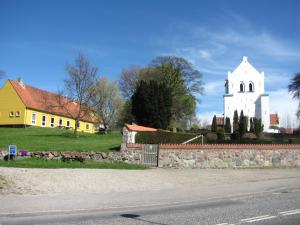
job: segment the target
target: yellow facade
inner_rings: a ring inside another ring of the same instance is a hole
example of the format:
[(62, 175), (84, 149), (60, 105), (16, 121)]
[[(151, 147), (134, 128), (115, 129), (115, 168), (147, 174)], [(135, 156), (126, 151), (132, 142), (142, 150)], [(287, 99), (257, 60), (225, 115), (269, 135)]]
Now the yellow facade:
[[(75, 128), (75, 120), (64, 116), (56, 115), (49, 113), (27, 108), (26, 107), (14, 89), (10, 82), (6, 82), (2, 89), (0, 89), (0, 125), (17, 125), (32, 126), (53, 128), (57, 128), (57, 127), (74, 130)], [(93, 123), (89, 122), (80, 121), (77, 130), (90, 133), (94, 133), (95, 127)]]
[(26, 108), (24, 104), (14, 89), (10, 82), (6, 82), (4, 86), (0, 90), (0, 125), (14, 125), (25, 124), (25, 116)]

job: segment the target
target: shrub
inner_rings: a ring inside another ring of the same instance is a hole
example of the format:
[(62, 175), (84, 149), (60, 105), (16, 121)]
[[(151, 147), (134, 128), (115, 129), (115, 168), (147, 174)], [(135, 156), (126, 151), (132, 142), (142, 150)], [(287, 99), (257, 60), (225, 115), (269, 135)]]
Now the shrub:
[(243, 135), (243, 139), (248, 139), (253, 140), (257, 138), (255, 134), (253, 133), (246, 133)]
[[(177, 133), (163, 131), (159, 130), (160, 131), (152, 132), (138, 132), (136, 136), (136, 143), (151, 144), (169, 143), (178, 144), (182, 143), (193, 138), (197, 136), (199, 134), (187, 133), (181, 133), (177, 132)], [(201, 138), (199, 138), (189, 143), (201, 143)]]
[(218, 138), (218, 137), (216, 133), (208, 133), (207, 135), (206, 133), (206, 138), (207, 142), (216, 142)]
[(225, 131), (224, 128), (218, 128), (217, 133), (218, 140), (224, 140), (224, 135)]

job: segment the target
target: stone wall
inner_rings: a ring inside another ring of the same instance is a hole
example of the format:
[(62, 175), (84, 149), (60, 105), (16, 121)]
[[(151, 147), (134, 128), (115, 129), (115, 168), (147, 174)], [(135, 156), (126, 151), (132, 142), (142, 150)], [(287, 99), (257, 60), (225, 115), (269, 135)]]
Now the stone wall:
[[(132, 149), (128, 149), (123, 151), (117, 152), (118, 151), (108, 152), (69, 152), (47, 151), (40, 151), (28, 153), (28, 155), (26, 156), (22, 156), (18, 155), (17, 158), (18, 159), (26, 158), (31, 157), (42, 158), (50, 160), (55, 160), (60, 159), (66, 161), (73, 161), (71, 160), (83, 161), (90, 160), (102, 162), (123, 162), (128, 163), (141, 164), (142, 162), (142, 152), (139, 150)], [(0, 159), (2, 159), (7, 155), (7, 151), (0, 151)]]
[(254, 168), (277, 167), (300, 167), (300, 145), (230, 145), (160, 145), (159, 158), (159, 167), (191, 168)]
[[(158, 167), (173, 168), (254, 168), (277, 167), (300, 167), (300, 145), (253, 145), (249, 144), (245, 145), (241, 144), (213, 144), (209, 145), (189, 144), (159, 144), (158, 163)], [(30, 157), (38, 157), (48, 159), (77, 160), (81, 161), (90, 160), (108, 162), (121, 162), (141, 164), (143, 163), (144, 153), (142, 144), (121, 144), (121, 151), (109, 152), (66, 152), (48, 151), (32, 152)], [(0, 160), (8, 153), (4, 151), (0, 152)]]

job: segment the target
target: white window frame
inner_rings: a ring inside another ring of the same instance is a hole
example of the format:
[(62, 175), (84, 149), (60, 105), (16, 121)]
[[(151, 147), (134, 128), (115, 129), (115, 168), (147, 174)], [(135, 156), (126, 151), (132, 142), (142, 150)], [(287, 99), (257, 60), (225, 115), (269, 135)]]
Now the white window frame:
[[(55, 117), (51, 117), (50, 120), (50, 127), (53, 128), (54, 128), (55, 124)], [(53, 123), (52, 121), (53, 118)]]
[[(47, 118), (46, 115), (42, 115), (41, 125), (42, 127), (46, 127), (46, 122)], [(42, 119), (45, 118), (45, 120)]]
[(59, 120), (59, 126), (62, 127), (63, 125), (63, 119), (61, 117)]
[(69, 128), (70, 128), (70, 121), (68, 119), (66, 122), (66, 127)]
[(77, 128), (80, 128), (80, 122), (79, 120), (76, 124)]
[(87, 122), (86, 126), (86, 130), (89, 130), (90, 128), (90, 126)]
[(37, 115), (35, 112), (32, 112), (32, 116), (31, 120), (32, 118), (31, 123), (32, 125), (36, 125)]

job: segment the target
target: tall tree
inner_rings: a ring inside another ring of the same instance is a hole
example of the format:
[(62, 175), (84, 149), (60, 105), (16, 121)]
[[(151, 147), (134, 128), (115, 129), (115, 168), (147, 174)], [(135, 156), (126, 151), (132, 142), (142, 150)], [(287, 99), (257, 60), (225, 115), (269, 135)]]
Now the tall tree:
[(107, 130), (112, 128), (116, 125), (119, 114), (122, 107), (123, 103), (121, 96), (120, 96), (118, 87), (116, 82), (112, 82), (110, 83), (107, 78), (103, 77), (99, 79), (98, 78), (95, 85), (93, 88), (93, 94), (91, 100), (94, 111), (98, 117), (99, 118), (101, 118), (101, 122), (104, 127), (105, 131), (106, 132), (108, 131)]
[(153, 80), (163, 83), (169, 88), (171, 92), (173, 105), (172, 106), (172, 119), (171, 121), (173, 129), (185, 123), (188, 123), (189, 119), (193, 117), (195, 112), (197, 100), (195, 96), (203, 93), (202, 75), (198, 70), (194, 69), (191, 63), (182, 58), (171, 56), (167, 56), (155, 58), (149, 66), (144, 68), (136, 67), (131, 67), (128, 69), (122, 71), (121, 77), (119, 85), (122, 93), (125, 98), (127, 98), (133, 94), (138, 82), (142, 80), (146, 81)]
[(250, 120), (250, 132), (253, 133), (254, 131), (254, 124), (253, 117), (251, 117)]
[(225, 133), (231, 133), (231, 125), (230, 118), (228, 117), (226, 117), (225, 122)]
[(215, 114), (212, 121), (211, 130), (213, 132), (217, 132), (217, 123), (216, 116)]
[(237, 110), (234, 111), (233, 124), (233, 131), (235, 132), (239, 130), (239, 119)]
[(241, 110), (239, 121), (239, 131), (240, 137), (244, 137), (243, 136), (247, 131), (247, 117), (244, 116), (243, 110)]
[(254, 125), (254, 132), (258, 138), (263, 131), (264, 125), (263, 125), (261, 120), (260, 118), (258, 119), (259, 118), (255, 118), (253, 119)]
[[(80, 121), (87, 117), (91, 117), (91, 108), (89, 107), (93, 94), (92, 89), (95, 85), (97, 74), (98, 69), (90, 63), (90, 61), (82, 54), (84, 53), (79, 53), (76, 58), (73, 65), (68, 64), (66, 67), (67, 73), (67, 77), (64, 81), (64, 90), (59, 93), (59, 97), (58, 101), (59, 107), (63, 107), (66, 112), (68, 112), (69, 116), (75, 120), (75, 126), (74, 133), (76, 136), (78, 127)], [(75, 105), (77, 106), (75, 111), (70, 111), (70, 105)]]
[(135, 92), (132, 97), (132, 113), (135, 117), (136, 121), (141, 125), (148, 126), (156, 128), (161, 128), (165, 129), (169, 126), (171, 115), (172, 98), (170, 89), (163, 83), (159, 83), (152, 80), (147, 82), (145, 81), (140, 81), (137, 87)]
[[(291, 93), (292, 94), (294, 99), (296, 99), (300, 100), (300, 73), (297, 73), (291, 80), (289, 85), (288, 86), (289, 93)], [(297, 113), (298, 119), (300, 116), (300, 101), (299, 104)]]

